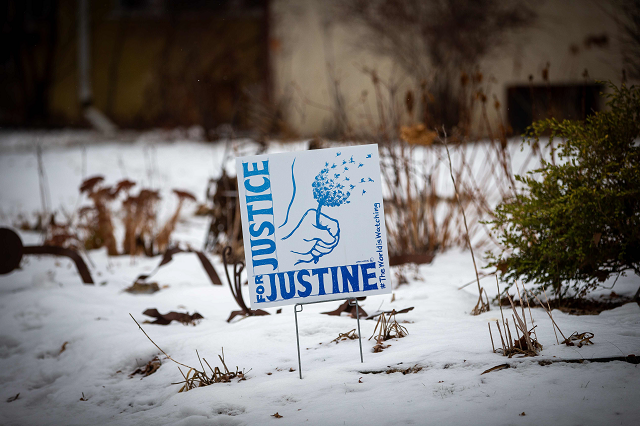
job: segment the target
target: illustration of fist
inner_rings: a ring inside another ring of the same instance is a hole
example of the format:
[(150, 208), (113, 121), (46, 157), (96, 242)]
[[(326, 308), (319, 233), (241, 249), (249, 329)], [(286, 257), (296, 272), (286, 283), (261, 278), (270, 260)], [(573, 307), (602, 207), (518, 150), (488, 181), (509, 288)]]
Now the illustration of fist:
[(340, 229), (338, 221), (322, 213), (318, 217), (316, 209), (309, 209), (300, 220), (295, 228), (286, 236), (281, 240), (288, 240), (290, 251), (299, 256), (295, 264), (304, 263), (317, 263), (321, 257), (331, 253), (338, 244), (340, 236)]

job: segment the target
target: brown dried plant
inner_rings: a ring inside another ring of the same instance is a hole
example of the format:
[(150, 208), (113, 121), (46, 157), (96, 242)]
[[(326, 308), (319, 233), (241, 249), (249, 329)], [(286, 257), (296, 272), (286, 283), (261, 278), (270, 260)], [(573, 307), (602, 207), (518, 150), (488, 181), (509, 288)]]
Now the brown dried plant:
[[(125, 228), (125, 235), (123, 244), (124, 254), (138, 255), (143, 253), (149, 255), (153, 254), (151, 244), (156, 221), (156, 207), (157, 203), (160, 199), (159, 192), (143, 188), (139, 191), (138, 195), (128, 195), (121, 205), (124, 212), (123, 220)], [(144, 243), (148, 240), (149, 244)]]
[(80, 193), (85, 193), (93, 203), (93, 207), (84, 207), (79, 212), (80, 218), (86, 219), (85, 228), (89, 233), (89, 237), (85, 241), (85, 248), (90, 249), (106, 246), (109, 255), (112, 256), (118, 255), (111, 212), (108, 204), (117, 196), (118, 190), (119, 189), (101, 185), (104, 179), (102, 176), (95, 176), (84, 180), (80, 188)]
[[(512, 308), (512, 319), (515, 330), (516, 339), (513, 338), (508, 318), (505, 319), (501, 301), (499, 298), (500, 309), (502, 320), (502, 329), (499, 323), (496, 319), (496, 327), (499, 333), (501, 346), (497, 350), (494, 344), (490, 323), (488, 323), (490, 336), (494, 353), (499, 353), (510, 358), (515, 355), (530, 356), (536, 356), (543, 347), (538, 341), (535, 332), (536, 325), (533, 324), (533, 319), (527, 293), (523, 285), (521, 294), (517, 282), (516, 285), (520, 301), (521, 315), (518, 312), (518, 310), (510, 295), (507, 292), (507, 297)], [(530, 323), (527, 322), (522, 294), (526, 295), (527, 307), (529, 311)], [(500, 295), (499, 284), (496, 276), (496, 283), (498, 287), (498, 295)], [(555, 328), (555, 321), (552, 320)]]
[(174, 189), (173, 191), (178, 198), (178, 204), (173, 215), (165, 224), (160, 232), (155, 239), (155, 243), (158, 251), (161, 252), (165, 251), (169, 243), (169, 239), (174, 229), (179, 217), (183, 205), (186, 200), (197, 201), (194, 195), (188, 192)]
[[(389, 346), (382, 343), (393, 338), (402, 338), (409, 334), (406, 328), (398, 323), (396, 317), (397, 311), (393, 310), (388, 313), (383, 313), (380, 315), (373, 333), (369, 340), (375, 337), (376, 344), (373, 348), (373, 352), (380, 352)], [(379, 333), (376, 335), (376, 330)]]
[[(178, 365), (179, 370), (185, 381), (183, 381), (171, 384), (184, 384), (178, 392), (186, 392), (193, 389), (210, 385), (216, 383), (228, 383), (232, 380), (238, 378), (238, 382), (246, 380), (246, 373), (243, 368), (241, 372), (237, 366), (235, 371), (229, 371), (224, 358), (224, 351), (222, 348), (222, 355), (217, 355), (223, 367), (224, 372), (218, 367), (212, 368), (205, 358), (200, 358), (198, 351), (196, 349), (196, 354), (200, 363), (202, 370), (189, 366), (175, 360), (170, 356), (153, 341), (131, 314), (129, 314), (139, 328), (152, 344), (170, 360)], [(207, 374), (203, 361), (209, 368), (211, 375)], [(180, 366), (187, 368), (187, 375), (184, 374)]]
[[(175, 189), (172, 191), (178, 196), (178, 205), (173, 215), (165, 224), (160, 232), (156, 235), (157, 202), (161, 199), (158, 190), (141, 188), (136, 195), (130, 191), (136, 184), (132, 181), (125, 179), (119, 182), (114, 187), (103, 185), (103, 176), (95, 176), (84, 181), (80, 189), (80, 193), (86, 193), (89, 199), (93, 201), (93, 206), (82, 207), (78, 212), (80, 220), (79, 228), (84, 230), (87, 234), (83, 241), (87, 250), (106, 246), (110, 255), (118, 255), (117, 243), (114, 233), (113, 216), (121, 217), (124, 225), (124, 236), (122, 253), (132, 255), (144, 254), (150, 256), (166, 250), (185, 201), (196, 199), (191, 193)], [(125, 195), (120, 204), (120, 210), (113, 206), (121, 193)], [(68, 237), (60, 230), (57, 234), (57, 240)]]
[(353, 329), (345, 333), (339, 333), (338, 337), (332, 340), (331, 342), (339, 343), (340, 341), (353, 340), (358, 339), (358, 334), (356, 333), (356, 329)]

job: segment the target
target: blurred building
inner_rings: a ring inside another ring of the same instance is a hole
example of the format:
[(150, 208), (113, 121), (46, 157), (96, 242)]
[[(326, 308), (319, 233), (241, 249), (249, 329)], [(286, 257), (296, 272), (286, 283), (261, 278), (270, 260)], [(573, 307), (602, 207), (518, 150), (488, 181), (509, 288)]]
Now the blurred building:
[(88, 124), (83, 110), (90, 104), (118, 126), (127, 128), (166, 127), (201, 125), (209, 130), (226, 123), (242, 128), (247, 126), (246, 105), (250, 98), (263, 102), (268, 101), (270, 79), (266, 44), (268, 29), (266, 0), (27, 0), (0, 1), (3, 26), (0, 66), (0, 126), (75, 126)]
[[(419, 98), (421, 83), (391, 58), (371, 52), (359, 43), (365, 30), (336, 15), (335, 1), (309, 0), (0, 0), (2, 35), (0, 43), (0, 127), (83, 126), (99, 123), (102, 117), (122, 128), (173, 127), (199, 125), (213, 138), (221, 125), (230, 124), (234, 129), (302, 136), (337, 136), (380, 125), (380, 120), (420, 121), (420, 115), (400, 117), (409, 91)], [(489, 100), (487, 112), (493, 127), (505, 123), (518, 133), (544, 110), (559, 117), (578, 118), (603, 105), (597, 94), (602, 89), (593, 80), (610, 80), (619, 85), (624, 67), (620, 33), (613, 1), (544, 0), (533, 3), (538, 17), (532, 26), (507, 34), (508, 42), (479, 61), (477, 70), (483, 75), (482, 90)], [(481, 121), (476, 110), (473, 123)]]
[[(580, 118), (593, 109), (601, 108), (604, 104), (598, 95), (602, 88), (594, 80), (621, 82), (624, 68), (620, 29), (615, 17), (621, 15), (614, 0), (540, 0), (526, 2), (538, 15), (530, 27), (506, 33), (507, 41), (497, 50), (489, 53), (478, 65), (484, 77), (481, 86), (488, 98), (487, 112), (495, 132), (502, 122), (510, 125), (515, 133), (521, 132), (531, 121), (533, 114), (539, 119), (548, 113), (567, 118)], [(274, 0), (272, 7), (272, 36), (276, 42), (271, 58), (274, 77), (274, 97), (288, 100), (291, 105), (287, 115), (289, 123), (305, 135), (326, 134), (345, 126), (345, 121), (353, 128), (370, 126), (371, 117), (378, 124), (379, 111), (376, 91), (369, 71), (376, 70), (381, 81), (393, 85), (400, 102), (396, 109), (403, 109), (403, 96), (407, 91), (420, 92), (420, 82), (413, 80), (392, 58), (377, 56), (362, 48), (362, 28), (335, 19), (335, 10), (326, 2), (315, 0)], [(477, 109), (474, 119), (476, 129), (481, 118)], [(501, 108), (496, 112), (494, 94)], [(381, 97), (388, 96), (383, 85)], [(389, 109), (388, 99), (381, 105)]]

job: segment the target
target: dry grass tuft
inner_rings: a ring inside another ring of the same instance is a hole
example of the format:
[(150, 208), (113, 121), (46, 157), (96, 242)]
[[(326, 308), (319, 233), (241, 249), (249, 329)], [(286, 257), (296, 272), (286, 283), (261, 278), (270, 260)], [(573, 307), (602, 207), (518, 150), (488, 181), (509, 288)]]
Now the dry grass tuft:
[(152, 294), (160, 290), (159, 286), (157, 282), (146, 283), (139, 281), (137, 281), (123, 291), (133, 294)]
[[(391, 345), (386, 345), (382, 342), (395, 338), (402, 338), (409, 334), (406, 328), (398, 323), (396, 319), (396, 311), (394, 310), (386, 314), (384, 313), (380, 315), (373, 333), (369, 340), (375, 337), (376, 344), (373, 348), (373, 352), (377, 353), (390, 346)], [(376, 335), (376, 331), (378, 331), (377, 337)]]
[(345, 333), (339, 333), (338, 337), (332, 340), (331, 342), (339, 343), (340, 341), (353, 340), (358, 339), (358, 334), (356, 333), (356, 329), (353, 329)]
[[(197, 370), (196, 368), (190, 367), (186, 375), (181, 371), (180, 367), (178, 367), (185, 380), (183, 381), (171, 384), (183, 384), (179, 392), (186, 392), (193, 389), (210, 385), (216, 383), (228, 383), (232, 380), (238, 378), (238, 382), (246, 380), (244, 369), (241, 373), (236, 365), (236, 371), (229, 371), (224, 360), (224, 351), (222, 348), (222, 355), (218, 356), (224, 369), (224, 372), (218, 367), (211, 368), (210, 364), (203, 358), (201, 359), (196, 349), (196, 353), (202, 367), (202, 371)], [(206, 373), (206, 369), (204, 368), (203, 361), (207, 365), (211, 372), (210, 376)]]
[[(238, 378), (238, 382), (246, 380), (246, 373), (243, 368), (241, 372), (237, 366), (235, 371), (229, 371), (225, 362), (224, 355), (224, 351), (222, 348), (222, 355), (218, 356), (222, 364), (224, 371), (218, 367), (212, 368), (205, 358), (200, 358), (198, 351), (196, 349), (196, 354), (200, 363), (202, 370), (186, 365), (177, 361), (172, 358), (153, 341), (130, 313), (131, 317), (140, 329), (156, 348), (162, 352), (167, 358), (177, 364), (180, 372), (184, 379), (183, 381), (171, 384), (183, 384), (178, 393), (185, 392), (197, 388), (207, 386), (216, 383), (228, 383), (232, 380)], [(212, 375), (207, 374), (203, 361), (208, 367)], [(186, 376), (183, 372), (180, 366), (188, 369)]]
[(148, 362), (144, 367), (139, 367), (133, 372), (129, 376), (130, 378), (137, 374), (139, 374), (146, 377), (156, 372), (161, 366), (161, 360), (156, 356)]
[[(512, 323), (515, 329), (515, 340), (511, 330), (508, 318), (506, 320), (502, 308), (502, 304), (500, 301), (500, 308), (502, 320), (502, 329), (499, 322), (496, 319), (496, 325), (500, 338), (501, 347), (496, 349), (491, 330), (491, 323), (488, 324), (490, 336), (494, 353), (499, 353), (510, 358), (515, 355), (532, 356), (536, 356), (543, 347), (538, 341), (535, 332), (537, 325), (533, 325), (533, 318), (531, 312), (529, 300), (529, 294), (522, 284), (522, 294), (520, 288), (516, 282), (516, 287), (519, 297), (521, 315), (518, 310), (510, 295), (507, 292), (507, 297), (512, 308)], [(540, 302), (543, 307), (551, 319), (554, 326), (554, 333), (556, 329), (564, 336), (555, 322), (549, 310)], [(525, 310), (525, 302), (526, 300), (530, 321), (528, 325)], [(496, 277), (496, 281), (498, 288), (498, 295), (500, 295), (499, 285)], [(521, 296), (524, 295), (526, 299)]]

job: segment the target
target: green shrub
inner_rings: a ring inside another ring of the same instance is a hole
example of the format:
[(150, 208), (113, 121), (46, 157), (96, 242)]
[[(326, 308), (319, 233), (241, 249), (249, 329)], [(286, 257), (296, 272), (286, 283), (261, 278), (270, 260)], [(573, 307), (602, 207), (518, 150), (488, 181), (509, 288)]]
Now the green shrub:
[(640, 89), (633, 87), (609, 85), (613, 92), (607, 96), (608, 110), (594, 114), (584, 121), (576, 121), (548, 119), (536, 122), (526, 131), (525, 142), (538, 142), (541, 135), (550, 133), (550, 142), (557, 140), (558, 163), (543, 162), (540, 168), (531, 172), (526, 176), (515, 176), (524, 188), (514, 197), (502, 203), (496, 208), (494, 220), (490, 222), (504, 248), (498, 256), (488, 253), (489, 265), (502, 270), (502, 279), (511, 284), (517, 279), (536, 284), (539, 291), (551, 286), (555, 295), (560, 298), (566, 295), (569, 288), (573, 288), (578, 296), (584, 296), (613, 274), (618, 275), (630, 270), (640, 276), (640, 147), (637, 139), (640, 134)]

